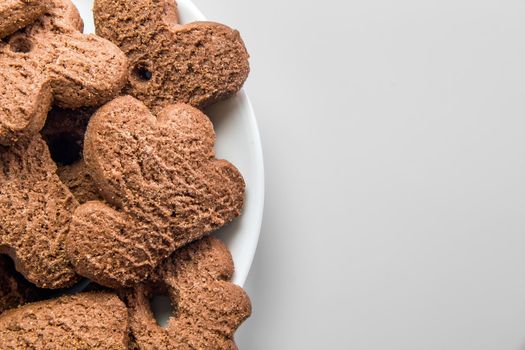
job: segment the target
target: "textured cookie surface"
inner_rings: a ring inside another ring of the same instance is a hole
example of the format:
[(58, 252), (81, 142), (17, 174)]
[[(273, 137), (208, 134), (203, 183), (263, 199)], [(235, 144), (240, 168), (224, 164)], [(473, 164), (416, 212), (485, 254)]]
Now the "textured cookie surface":
[(75, 108), (102, 104), (119, 93), (127, 78), (127, 60), (124, 54), (111, 42), (93, 35), (85, 35), (79, 32), (83, 25), (76, 9), (69, 0), (49, 0), (50, 9), (34, 23), (10, 37), (7, 43), (0, 42), (0, 106), (0, 144), (8, 145), (12, 144), (22, 137), (37, 133), (43, 126), (52, 102), (63, 108)]
[(83, 204), (90, 201), (103, 200), (95, 183), (92, 178), (90, 173), (83, 160), (81, 160), (71, 165), (61, 166), (58, 169), (58, 175), (63, 183), (67, 186), (80, 204)]
[(168, 104), (179, 103), (187, 103), (199, 108), (229, 97), (241, 88), (249, 73), (248, 53), (238, 32), (218, 23), (206, 22), (196, 22), (185, 25), (178, 24), (175, 4), (174, 0), (95, 0), (94, 12), (97, 34), (110, 40), (121, 48), (127, 55), (130, 61), (129, 81), (124, 91), (142, 101), (149, 107), (155, 111)]
[(71, 193), (62, 183), (56, 174), (56, 167), (49, 154), (47, 146), (39, 134), (29, 141), (20, 142), (10, 147), (0, 146), (0, 254), (9, 254), (15, 262), (18, 270), (31, 282), (42, 288), (58, 288), (70, 286), (78, 279), (65, 253), (65, 240), (72, 214), (78, 204)]
[(13, 310), (9, 310), (0, 316), (0, 349), (115, 349), (127, 349), (128, 339), (128, 330), (127, 311), (125, 306), (115, 295), (104, 293), (84, 293), (71, 296), (66, 296), (53, 300), (29, 304)]
[[(129, 309), (132, 338), (136, 349), (204, 349), (215, 350), (236, 349), (233, 337), (235, 331), (251, 313), (251, 304), (249, 298), (241, 288), (230, 283), (233, 272), (233, 264), (231, 256), (224, 244), (215, 238), (206, 237), (178, 251), (164, 263), (149, 283), (141, 285), (127, 293), (126, 299)], [(156, 293), (167, 294), (171, 300), (176, 313), (170, 318), (167, 328), (162, 328), (157, 324), (149, 305), (150, 298)]]
[(13, 33), (18, 30), (24, 28), (46, 12), (47, 0), (0, 0), (0, 39)]
[(240, 214), (244, 199), (244, 180), (236, 168), (226, 160), (216, 160), (213, 150), (215, 135), (212, 124), (204, 114), (191, 106), (182, 104), (167, 106), (155, 117), (145, 105), (130, 96), (115, 99), (98, 110), (92, 118), (85, 137), (84, 160), (104, 198), (111, 206), (101, 202), (89, 202), (79, 207), (74, 213), (67, 242), (68, 254), (78, 273), (108, 287), (130, 286), (144, 280), (162, 260), (166, 258), (176, 249), (221, 227)]

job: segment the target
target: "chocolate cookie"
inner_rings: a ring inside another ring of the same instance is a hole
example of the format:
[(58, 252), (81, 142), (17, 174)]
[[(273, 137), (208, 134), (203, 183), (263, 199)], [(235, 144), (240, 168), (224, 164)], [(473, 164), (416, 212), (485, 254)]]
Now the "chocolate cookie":
[[(214, 350), (237, 349), (233, 339), (233, 335), (242, 322), (251, 315), (251, 304), (249, 298), (241, 288), (230, 283), (233, 272), (233, 262), (230, 254), (225, 245), (216, 238), (206, 237), (178, 251), (163, 264), (152, 281), (141, 285), (125, 295), (129, 310), (132, 339), (136, 349), (205, 349)], [(175, 310), (166, 328), (161, 328), (156, 322), (148, 301), (155, 293), (168, 294)]]
[(175, 1), (171, 0), (95, 0), (94, 15), (97, 34), (112, 41), (126, 53), (130, 61), (129, 81), (123, 92), (141, 100), (155, 112), (167, 104), (180, 103), (187, 103), (200, 108), (229, 97), (241, 89), (249, 73), (248, 53), (238, 32), (224, 25), (210, 22), (196, 22), (185, 25), (178, 24)]
[(70, 286), (76, 282), (77, 277), (66, 255), (65, 248), (65, 240), (72, 214), (78, 203), (68, 189), (62, 183), (56, 174), (56, 167), (49, 154), (47, 146), (40, 136), (36, 135), (32, 140), (20, 142), (10, 147), (0, 146), (0, 254), (8, 254), (15, 261), (17, 269), (31, 282), (42, 288), (58, 288)]
[(128, 349), (128, 324), (126, 307), (115, 295), (106, 293), (83, 293), (71, 296), (66, 296), (53, 300), (28, 304), (0, 315), (0, 349), (95, 349)]
[(177, 249), (223, 226), (240, 214), (243, 205), (245, 185), (242, 176), (234, 166), (225, 160), (216, 160), (213, 149), (215, 138), (213, 127), (206, 115), (191, 106), (182, 104), (167, 106), (154, 117), (144, 104), (128, 96), (118, 98), (99, 109), (91, 119), (85, 138), (84, 160), (103, 197), (111, 206), (101, 202), (89, 202), (79, 207), (74, 214), (67, 242), (68, 255), (78, 273), (103, 285), (111, 287), (131, 286), (145, 279), (159, 263)]
[(46, 12), (47, 0), (0, 0), (0, 39), (5, 37), (28, 25)]
[(124, 54), (111, 42), (93, 35), (85, 35), (80, 32), (83, 24), (74, 5), (68, 0), (48, 0), (51, 8), (34, 23), (10, 37), (8, 43), (0, 42), (0, 106), (0, 144), (8, 145), (12, 144), (22, 137), (37, 133), (43, 126), (52, 102), (61, 107), (70, 108), (99, 105), (117, 95), (127, 80), (127, 60)]

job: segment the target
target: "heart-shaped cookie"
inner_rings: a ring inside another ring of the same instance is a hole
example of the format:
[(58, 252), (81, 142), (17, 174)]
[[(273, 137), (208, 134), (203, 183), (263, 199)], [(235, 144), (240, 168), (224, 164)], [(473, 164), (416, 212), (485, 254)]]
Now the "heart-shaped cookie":
[(167, 106), (154, 116), (145, 105), (132, 97), (127, 96), (115, 99), (98, 110), (90, 121), (84, 143), (84, 160), (98, 189), (107, 202), (93, 201), (80, 206), (74, 213), (67, 242), (68, 255), (78, 273), (108, 287), (131, 286), (145, 279), (163, 259), (167, 258), (174, 250), (220, 228), (240, 214), (244, 199), (245, 183), (239, 171), (227, 161), (215, 159), (214, 149), (215, 135), (211, 121), (200, 111), (188, 105), (180, 104)]

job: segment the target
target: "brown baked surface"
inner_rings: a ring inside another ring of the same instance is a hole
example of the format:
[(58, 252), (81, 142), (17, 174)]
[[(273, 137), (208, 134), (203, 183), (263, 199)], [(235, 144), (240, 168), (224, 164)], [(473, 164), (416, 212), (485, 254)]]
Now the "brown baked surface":
[(129, 80), (123, 92), (142, 100), (152, 111), (157, 111), (165, 105), (177, 103), (187, 103), (200, 108), (229, 97), (241, 89), (249, 73), (248, 53), (238, 31), (221, 24), (209, 22), (196, 22), (185, 25), (178, 25), (175, 1), (169, 0), (95, 0), (94, 15), (97, 34), (112, 41), (126, 53), (130, 61)]
[(85, 137), (84, 160), (103, 197), (111, 206), (99, 201), (89, 202), (79, 207), (74, 213), (67, 245), (68, 255), (78, 273), (103, 285), (111, 287), (131, 286), (145, 279), (161, 261), (168, 257), (174, 250), (223, 226), (240, 214), (243, 205), (245, 184), (240, 172), (228, 161), (215, 159), (214, 149), (215, 135), (211, 121), (200, 111), (188, 105), (180, 104), (166, 107), (155, 117), (144, 104), (131, 97), (119, 97), (99, 109), (92, 118)]
[(56, 174), (56, 167), (49, 154), (47, 146), (40, 136), (36, 135), (33, 139), (8, 147), (0, 146), (0, 254), (9, 254), (15, 262), (18, 270), (31, 282), (42, 288), (58, 288), (70, 286), (78, 279), (66, 255), (65, 248), (65, 240), (72, 214), (78, 203)]
[(84, 35), (80, 31), (83, 25), (77, 10), (69, 0), (47, 0), (51, 3), (49, 10), (35, 22), (23, 30), (12, 35), (6, 43), (0, 41), (0, 106), (0, 144), (9, 145), (25, 136), (37, 133), (43, 126), (52, 101), (59, 107), (70, 108), (100, 105), (117, 95), (127, 80), (127, 58), (113, 43), (94, 35)]
[(107, 293), (83, 293), (71, 296), (65, 296), (57, 299), (25, 305), (19, 308), (7, 311), (0, 316), (0, 349), (6, 350), (13, 349), (128, 349), (128, 324), (126, 307), (117, 296)]
[[(236, 349), (233, 336), (240, 324), (251, 315), (251, 304), (249, 298), (241, 288), (230, 283), (234, 271), (232, 258), (225, 245), (218, 238), (206, 237), (176, 252), (159, 268), (155, 277), (148, 283), (140, 285), (132, 291), (128, 291), (125, 298), (129, 307), (130, 323), (132, 339), (136, 349), (198, 349), (217, 350)], [(149, 304), (150, 298), (156, 294), (165, 294), (169, 296), (176, 311), (169, 321), (167, 328), (162, 328), (157, 324)]]
[(58, 168), (58, 175), (63, 183), (67, 186), (80, 204), (83, 204), (90, 201), (103, 200), (96, 185), (93, 180), (83, 160), (81, 160), (71, 165), (62, 166)]
[(47, 0), (0, 0), (0, 39), (12, 34), (18, 30), (23, 28), (33, 22), (46, 12)]

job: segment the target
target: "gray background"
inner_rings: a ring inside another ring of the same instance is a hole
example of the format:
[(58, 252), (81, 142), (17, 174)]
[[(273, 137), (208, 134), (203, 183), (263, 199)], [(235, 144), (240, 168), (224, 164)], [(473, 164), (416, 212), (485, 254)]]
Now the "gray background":
[(267, 200), (260, 244), (246, 288), (253, 299), (254, 315), (242, 328), (237, 336), (240, 349), (485, 350), (525, 349), (525, 137), (525, 1), (495, 0), (412, 0), (310, 1), (194, 0), (208, 17), (240, 29), (251, 53), (252, 73), (247, 86), (257, 114), (264, 144), (267, 182)]

